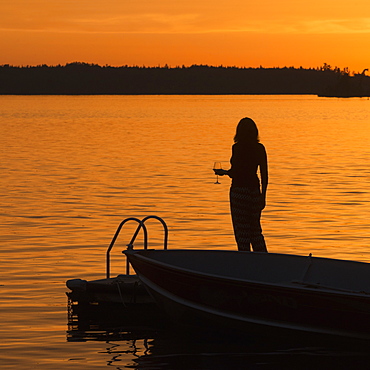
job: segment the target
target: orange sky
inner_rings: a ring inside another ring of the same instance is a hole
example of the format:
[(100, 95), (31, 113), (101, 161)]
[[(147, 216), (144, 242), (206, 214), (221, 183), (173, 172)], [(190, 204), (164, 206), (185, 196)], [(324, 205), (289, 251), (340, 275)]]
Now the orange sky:
[(290, 66), (316, 67), (325, 63), (354, 71), (361, 71), (365, 68), (370, 68), (370, 0), (354, 0), (350, 2), (334, 0), (262, 0), (258, 1), (232, 0), (158, 0), (0, 0), (0, 64), (25, 65), (47, 64), (52, 65), (77, 61), (82, 62), (115, 65), (139, 65), (154, 66), (167, 64), (171, 66), (196, 64), (277, 67)]

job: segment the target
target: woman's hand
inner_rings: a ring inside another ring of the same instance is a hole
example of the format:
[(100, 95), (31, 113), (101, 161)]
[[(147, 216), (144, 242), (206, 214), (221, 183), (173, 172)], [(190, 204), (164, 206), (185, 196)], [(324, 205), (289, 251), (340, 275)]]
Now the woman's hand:
[(221, 169), (214, 169), (215, 174), (219, 176), (222, 176), (227, 174), (228, 172), (227, 170)]

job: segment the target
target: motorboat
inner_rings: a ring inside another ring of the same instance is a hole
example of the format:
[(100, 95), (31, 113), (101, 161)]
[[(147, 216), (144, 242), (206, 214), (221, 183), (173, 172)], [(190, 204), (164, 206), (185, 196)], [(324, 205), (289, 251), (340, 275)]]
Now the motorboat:
[[(69, 280), (66, 285), (73, 291), (68, 293), (71, 300), (89, 302), (96, 300), (119, 302), (134, 309), (141, 303), (150, 307), (155, 303), (159, 310), (174, 322), (194, 326), (204, 326), (218, 330), (249, 333), (263, 333), (268, 335), (297, 334), (334, 338), (349, 338), (368, 341), (370, 337), (370, 263), (309, 256), (269, 253), (245, 252), (227, 249), (223, 250), (199, 249), (167, 249), (168, 229), (166, 223), (158, 216), (149, 216), (143, 219), (127, 218), (121, 222), (108, 248), (106, 255), (106, 278), (97, 281), (89, 282), (78, 279)], [(137, 229), (123, 252), (126, 256), (126, 274), (111, 278), (110, 273), (110, 253), (123, 226), (127, 221), (134, 221), (138, 223)], [(148, 233), (145, 223), (150, 219), (156, 219), (162, 223), (164, 231), (163, 249), (151, 249), (148, 245)], [(144, 234), (143, 245), (141, 249), (134, 248), (134, 242), (141, 229)], [(129, 275), (133, 267), (135, 274)]]
[(125, 254), (140, 280), (145, 286), (160, 307), (173, 321), (236, 331), (257, 331), (267, 333), (296, 333), (317, 335), (323, 337), (351, 338), (363, 340), (370, 340), (370, 264), (359, 262), (317, 257), (269, 253), (246, 252), (227, 250), (149, 250), (137, 250), (129, 247)]

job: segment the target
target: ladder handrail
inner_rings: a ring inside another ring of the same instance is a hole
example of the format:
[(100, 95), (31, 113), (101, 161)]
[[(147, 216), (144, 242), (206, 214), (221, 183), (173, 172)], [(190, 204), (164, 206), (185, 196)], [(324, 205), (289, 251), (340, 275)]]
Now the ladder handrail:
[[(144, 249), (147, 249), (148, 245), (148, 235), (147, 228), (145, 222), (149, 219), (156, 219), (161, 222), (164, 229), (164, 249), (167, 250), (168, 238), (168, 228), (164, 220), (157, 216), (152, 215), (148, 216), (141, 220), (137, 218), (133, 217), (127, 218), (120, 223), (108, 248), (106, 254), (106, 279), (110, 278), (110, 252), (113, 247), (120, 232), (124, 224), (129, 221), (135, 221), (139, 224), (135, 232), (128, 245), (127, 244), (128, 249), (133, 249), (133, 245), (136, 238), (141, 228), (143, 228), (144, 236)], [(129, 263), (126, 258), (126, 274), (129, 275)]]
[(106, 278), (110, 278), (110, 252), (113, 247), (118, 236), (124, 224), (129, 221), (135, 221), (139, 223), (139, 225), (135, 233), (137, 235), (142, 226), (144, 230), (144, 248), (147, 244), (147, 231), (145, 225), (142, 224), (142, 221), (137, 218), (131, 217), (127, 218), (120, 223), (107, 250), (106, 255)]
[[(167, 250), (168, 240), (168, 229), (167, 225), (163, 219), (159, 217), (154, 215), (149, 215), (151, 216), (148, 216), (143, 219), (142, 220), (143, 225), (147, 220), (153, 218), (151, 219), (156, 219), (161, 222), (162, 225), (164, 229), (164, 250)], [(147, 247), (144, 248), (147, 249)]]

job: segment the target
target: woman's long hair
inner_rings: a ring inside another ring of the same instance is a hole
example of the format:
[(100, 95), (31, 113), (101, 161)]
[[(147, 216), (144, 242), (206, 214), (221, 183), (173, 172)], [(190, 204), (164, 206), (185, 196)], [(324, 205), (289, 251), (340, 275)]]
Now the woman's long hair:
[(259, 134), (257, 126), (253, 120), (247, 117), (241, 119), (238, 124), (236, 129), (236, 133), (234, 137), (234, 142), (236, 143), (240, 142), (247, 143), (258, 143), (259, 141)]

